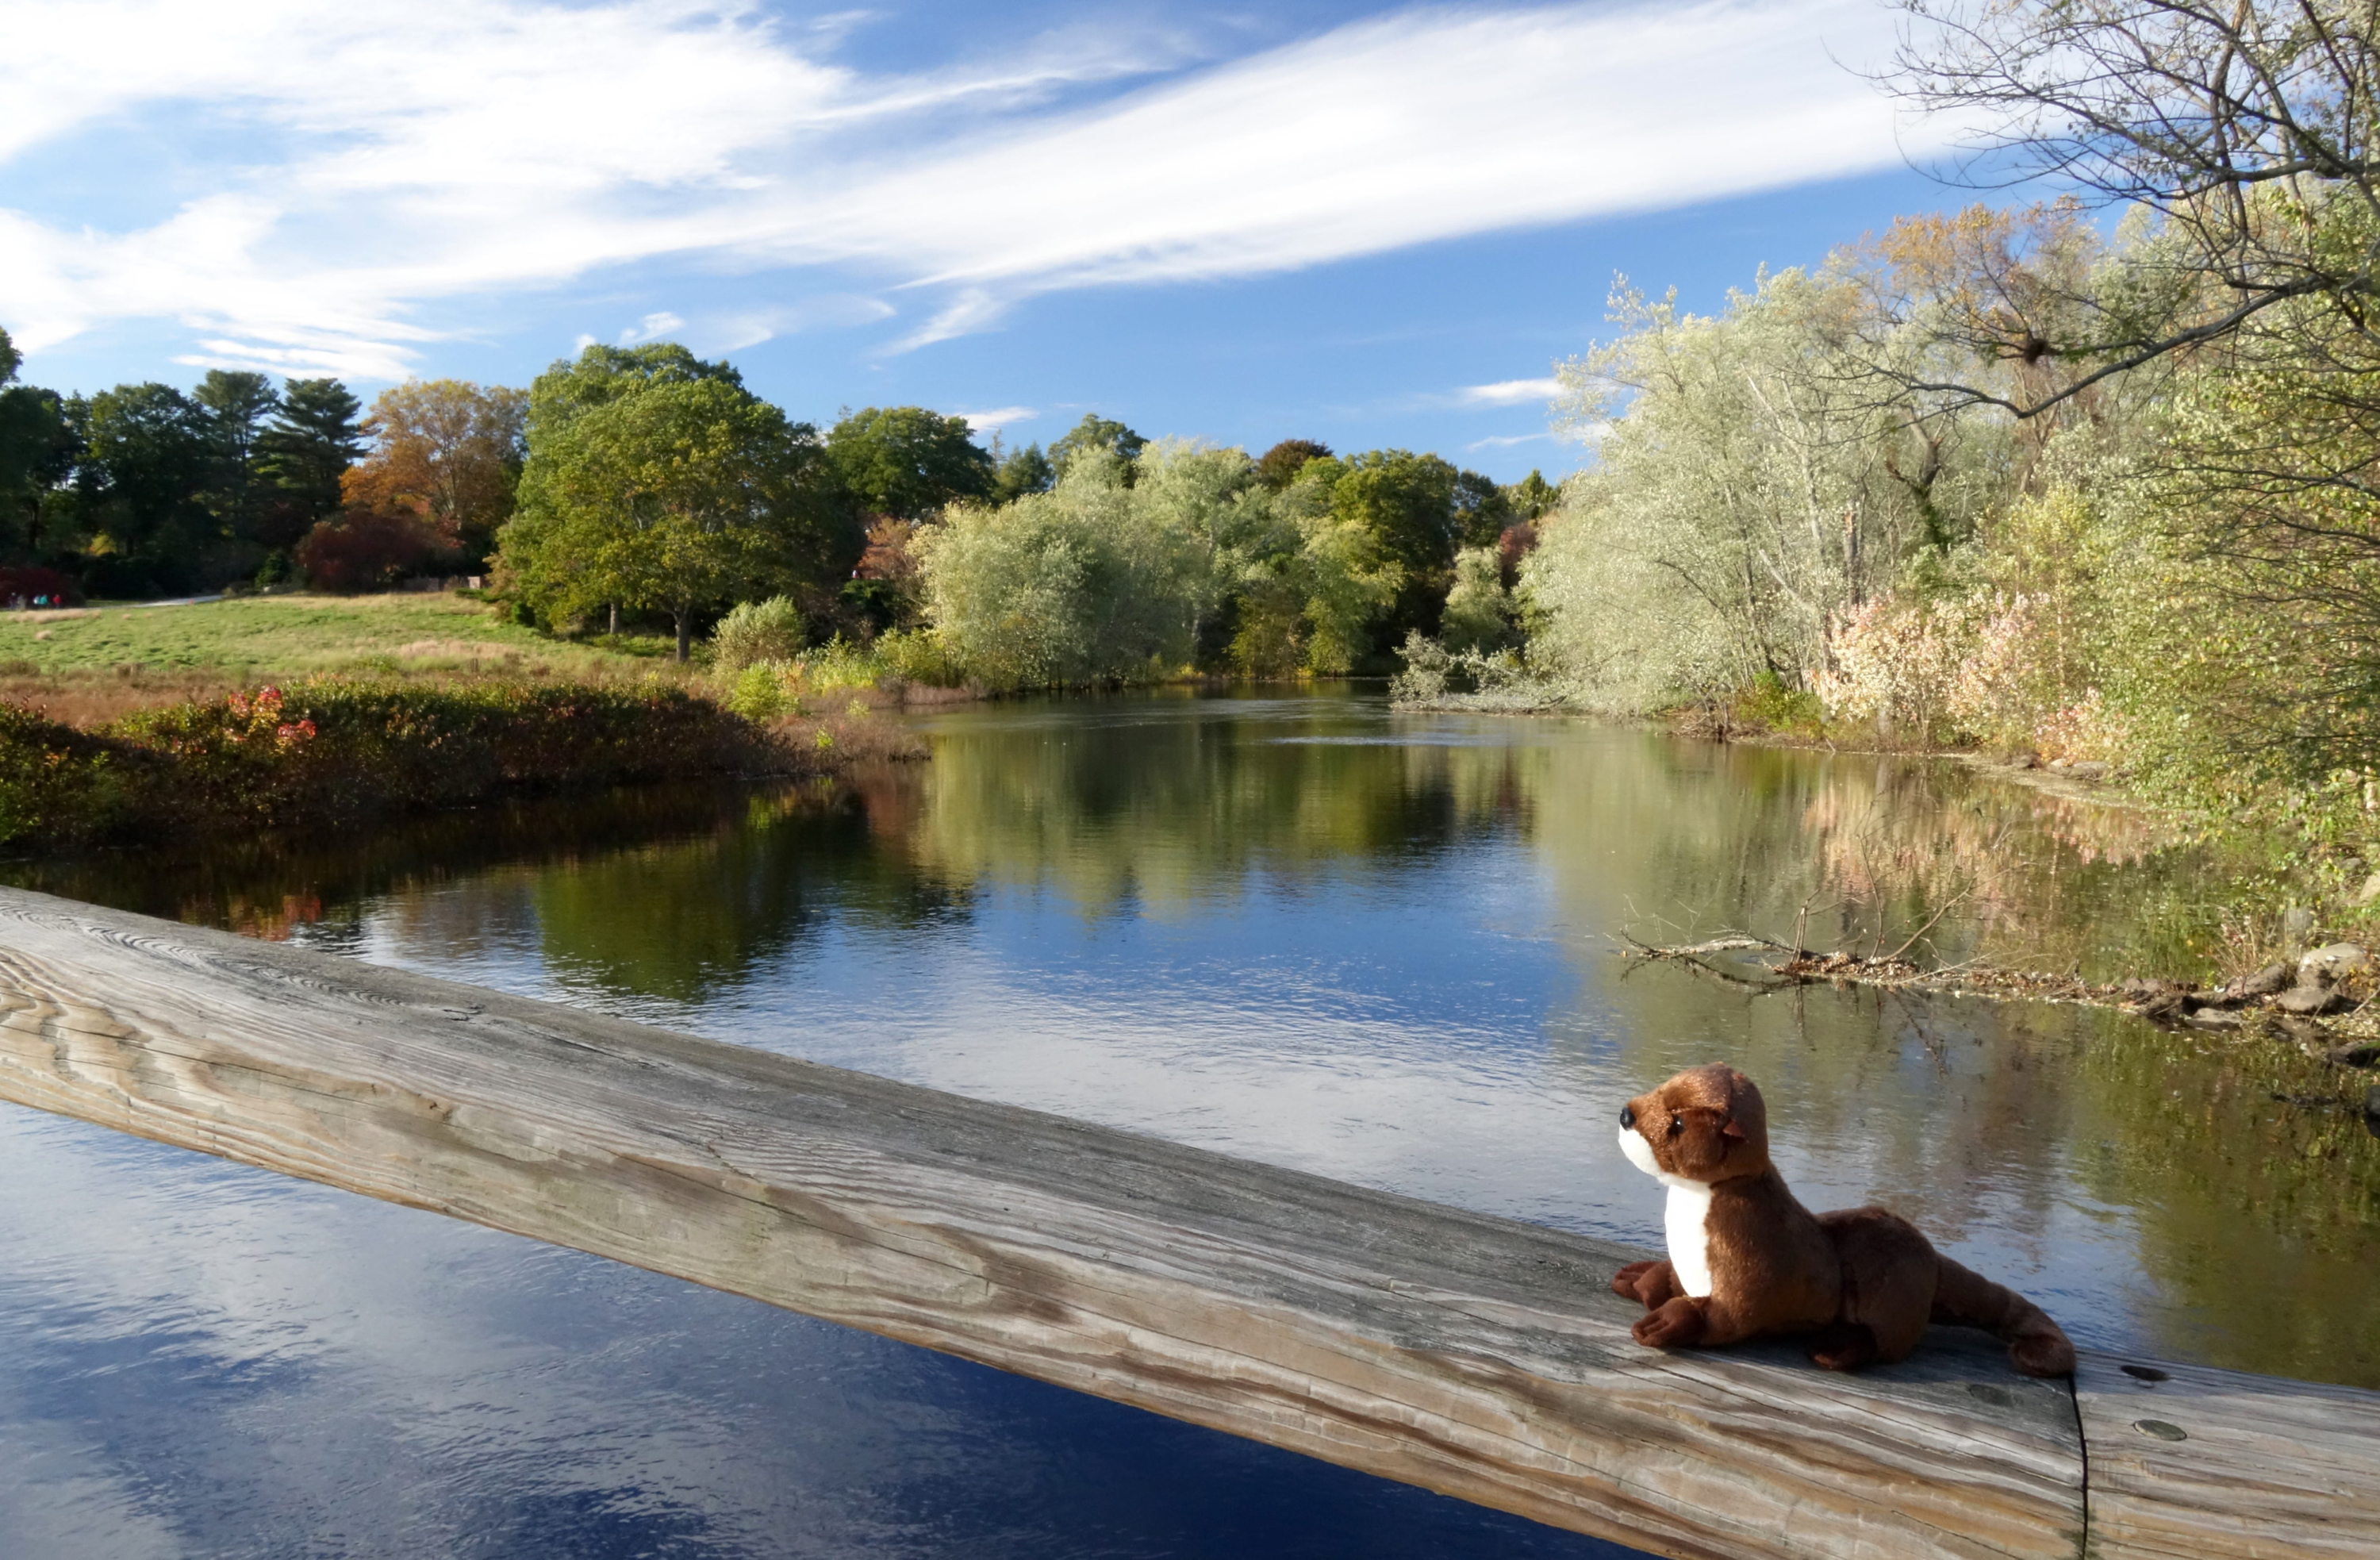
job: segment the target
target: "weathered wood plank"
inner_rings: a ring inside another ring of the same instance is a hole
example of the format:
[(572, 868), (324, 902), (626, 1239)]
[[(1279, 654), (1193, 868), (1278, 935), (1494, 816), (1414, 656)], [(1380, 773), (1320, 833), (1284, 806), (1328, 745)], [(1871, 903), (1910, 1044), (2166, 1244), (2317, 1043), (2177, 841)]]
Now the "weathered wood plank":
[(1848, 1378), (1815, 1371), (1786, 1350), (1662, 1355), (1636, 1347), (1606, 1278), (1631, 1251), (1536, 1226), (1464, 1213), (1134, 1136), (355, 963), (17, 891), (0, 890), (0, 1097), (600, 1254), (1659, 1553), (1683, 1556), (2073, 1556), (2082, 1542), (2082, 1446), (2068, 1390), (2015, 1376), (1986, 1341), (1952, 1334), (1903, 1367)]
[(2088, 1447), (2088, 1490), (2094, 1556), (2098, 1560), (2292, 1560), (2380, 1555), (2380, 1394), (2156, 1361), (2086, 1355), (2076, 1375), (2076, 1400)]

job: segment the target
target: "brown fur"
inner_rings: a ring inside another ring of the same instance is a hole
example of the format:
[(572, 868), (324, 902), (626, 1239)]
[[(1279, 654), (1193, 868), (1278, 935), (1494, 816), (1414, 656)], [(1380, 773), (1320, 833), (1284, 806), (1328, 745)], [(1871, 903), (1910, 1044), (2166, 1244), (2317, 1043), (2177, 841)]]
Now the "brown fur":
[(1814, 1215), (1794, 1198), (1769, 1160), (1765, 1106), (1755, 1085), (1732, 1068), (1716, 1064), (1682, 1072), (1625, 1107), (1622, 1128), (1641, 1134), (1661, 1173), (1710, 1188), (1704, 1226), (1712, 1292), (1706, 1298), (1686, 1295), (1670, 1261), (1629, 1264), (1615, 1276), (1612, 1287), (1647, 1309), (1633, 1330), (1637, 1342), (1658, 1347), (1727, 1344), (1773, 1335), (1807, 1335), (1812, 1359), (1828, 1369), (1848, 1370), (1907, 1358), (1932, 1322), (1981, 1327), (2006, 1341), (2017, 1370), (2038, 1377), (2069, 1374), (2075, 1365), (2072, 1346), (2058, 1324), (2029, 1301), (1937, 1253), (1919, 1229), (1884, 1209), (1872, 1207)]

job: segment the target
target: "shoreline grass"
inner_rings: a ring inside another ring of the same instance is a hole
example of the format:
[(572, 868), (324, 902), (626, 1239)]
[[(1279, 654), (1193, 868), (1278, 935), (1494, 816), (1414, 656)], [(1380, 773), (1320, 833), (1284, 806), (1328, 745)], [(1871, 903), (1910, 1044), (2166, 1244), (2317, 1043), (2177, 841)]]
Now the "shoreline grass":
[(916, 740), (863, 707), (801, 719), (754, 722), (688, 689), (664, 685), (483, 677), (435, 681), (319, 677), (290, 685), (152, 705), (88, 725), (72, 725), (20, 704), (0, 704), (0, 846), (45, 853), (102, 845), (351, 826), (526, 793), (576, 791), (696, 777), (830, 774), (863, 759), (915, 757)]

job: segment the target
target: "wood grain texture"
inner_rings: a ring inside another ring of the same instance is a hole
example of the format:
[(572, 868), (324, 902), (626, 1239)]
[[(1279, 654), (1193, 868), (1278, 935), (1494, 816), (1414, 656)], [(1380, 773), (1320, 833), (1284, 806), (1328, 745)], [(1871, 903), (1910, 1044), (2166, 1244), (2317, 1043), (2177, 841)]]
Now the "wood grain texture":
[(2085, 1356), (2074, 1382), (2078, 1408), (2089, 1449), (2088, 1488), (2094, 1555), (2099, 1560), (2316, 1560), (2320, 1557), (2380, 1557), (2380, 1394), (2130, 1358)]
[(1635, 1347), (1608, 1276), (1636, 1252), (1532, 1225), (1462, 1212), (1135, 1136), (340, 959), (17, 891), (0, 889), (0, 1097), (628, 1262), (1566, 1527), (1674, 1556), (2075, 1556), (2083, 1545), (2082, 1442), (2068, 1388), (2019, 1377), (1979, 1335), (1942, 1332), (1906, 1365), (1850, 1377), (1816, 1371), (1788, 1348), (1665, 1355)]

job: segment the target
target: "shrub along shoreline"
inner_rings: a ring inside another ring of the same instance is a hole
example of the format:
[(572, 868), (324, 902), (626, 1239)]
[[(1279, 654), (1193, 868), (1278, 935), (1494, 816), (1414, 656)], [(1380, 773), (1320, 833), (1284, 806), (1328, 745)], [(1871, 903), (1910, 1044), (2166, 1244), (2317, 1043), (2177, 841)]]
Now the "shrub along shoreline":
[(23, 704), (0, 703), (0, 847), (39, 852), (297, 828), (353, 826), (521, 793), (572, 791), (700, 777), (826, 775), (862, 757), (920, 757), (917, 743), (863, 710), (798, 720), (753, 720), (682, 687), (503, 679), (423, 682), (323, 677), (140, 710), (85, 729)]

